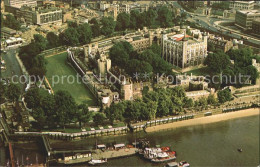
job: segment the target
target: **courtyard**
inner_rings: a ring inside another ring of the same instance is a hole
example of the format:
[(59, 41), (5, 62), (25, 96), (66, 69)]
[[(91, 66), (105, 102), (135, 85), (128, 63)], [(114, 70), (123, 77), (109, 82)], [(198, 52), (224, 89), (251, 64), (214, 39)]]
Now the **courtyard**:
[[(77, 74), (75, 70), (67, 63), (67, 52), (49, 57), (46, 57), (47, 62), (47, 78), (55, 94), (58, 90), (61, 90), (68, 91), (74, 98), (78, 104), (79, 104), (86, 101), (89, 106), (97, 105), (95, 100), (94, 97), (85, 85), (79, 80), (81, 82), (77, 82), (76, 78)], [(73, 83), (73, 79), (74, 77), (75, 81)]]

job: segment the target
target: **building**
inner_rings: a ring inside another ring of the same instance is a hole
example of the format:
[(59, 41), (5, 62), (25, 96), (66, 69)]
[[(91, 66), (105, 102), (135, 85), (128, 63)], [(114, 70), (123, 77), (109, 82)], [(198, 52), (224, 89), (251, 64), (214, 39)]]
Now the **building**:
[(163, 49), (162, 54), (163, 58), (170, 63), (175, 66), (182, 68), (184, 68), (201, 64), (203, 62), (207, 55), (207, 36), (203, 36), (201, 35), (197, 37), (199, 38), (188, 38), (191, 36), (186, 35), (186, 31), (184, 31), (184, 34), (177, 34), (172, 36), (168, 36), (167, 34), (163, 35), (162, 44)]
[(215, 49), (218, 49), (224, 51), (222, 52), (226, 52), (233, 48), (233, 42), (228, 40), (226, 40), (222, 37), (215, 37), (214, 35), (210, 35), (208, 38), (208, 45), (211, 44), (213, 45)]
[(110, 7), (110, 4), (108, 3), (100, 3), (100, 10), (104, 11), (105, 10)]
[(255, 2), (253, 1), (230, 1), (229, 8), (236, 10), (250, 10), (254, 9), (254, 6)]
[(195, 100), (199, 100), (201, 98), (208, 98), (209, 95), (214, 95), (215, 91), (215, 89), (213, 88), (209, 88), (211, 89), (204, 90), (194, 91), (190, 91), (185, 93), (187, 97), (192, 99)]
[(259, 37), (260, 35), (260, 18), (253, 20), (252, 25), (252, 31), (253, 33), (258, 35)]
[(260, 71), (260, 63), (257, 63), (256, 59), (252, 59), (252, 65), (256, 68), (259, 73)]
[(136, 10), (142, 13), (143, 12), (148, 11), (149, 7), (148, 5), (144, 4), (138, 4), (134, 5), (131, 5), (130, 8), (131, 12), (132, 10)]
[(13, 37), (17, 34), (16, 30), (6, 27), (2, 27), (4, 28), (1, 28), (1, 38), (5, 38), (6, 39), (12, 37)]
[(3, 14), (5, 11), (5, 6), (4, 1), (1, 1), (1, 13)]
[(208, 89), (208, 84), (209, 83), (205, 82), (205, 77), (201, 76), (193, 76), (192, 74), (190, 75), (177, 75), (176, 78), (176, 85), (179, 86), (183, 87), (186, 90), (192, 91), (199, 90), (203, 90)]
[(24, 19), (24, 21), (28, 24), (34, 24), (41, 25), (55, 23), (62, 23), (62, 17), (63, 19), (62, 11), (61, 9), (54, 7), (33, 7), (25, 5), (24, 5), (17, 11), (17, 15), (20, 18)]
[(65, 2), (59, 1), (43, 1), (43, 6), (49, 5), (49, 6), (61, 8), (65, 9), (69, 9), (70, 8), (70, 4)]
[(23, 44), (23, 40), (21, 38), (17, 38), (11, 37), (4, 42), (6, 43), (5, 46), (7, 49), (13, 48), (16, 48), (22, 45)]
[(237, 11), (236, 13), (235, 20), (235, 24), (240, 27), (244, 29), (250, 29), (252, 28), (252, 24), (253, 20), (260, 18), (260, 10), (247, 10), (245, 11)]
[(4, 0), (5, 4), (5, 5), (14, 7), (19, 8), (21, 8), (23, 5), (34, 6), (34, 7), (37, 6), (37, 0)]

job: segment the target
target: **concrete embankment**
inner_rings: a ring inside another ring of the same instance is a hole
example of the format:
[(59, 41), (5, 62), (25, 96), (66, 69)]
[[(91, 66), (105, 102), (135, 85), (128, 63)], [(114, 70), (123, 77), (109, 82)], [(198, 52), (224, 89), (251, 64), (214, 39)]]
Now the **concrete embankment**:
[(239, 111), (226, 113), (218, 114), (210, 116), (197, 118), (193, 119), (185, 120), (177, 122), (159, 125), (151, 127), (147, 127), (146, 132), (151, 132), (168, 129), (181, 127), (198, 125), (202, 124), (206, 124), (211, 123), (223, 121), (236, 118), (252, 116), (260, 114), (260, 108), (252, 108), (248, 109), (242, 110)]

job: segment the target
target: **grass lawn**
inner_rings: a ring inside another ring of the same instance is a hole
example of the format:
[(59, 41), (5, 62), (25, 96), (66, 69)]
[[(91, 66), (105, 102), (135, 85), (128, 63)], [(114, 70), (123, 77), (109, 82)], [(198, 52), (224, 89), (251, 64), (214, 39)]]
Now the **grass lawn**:
[[(79, 104), (84, 101), (85, 101), (90, 105), (96, 105), (96, 102), (92, 94), (82, 82), (78, 83), (76, 77), (77, 73), (76, 72), (71, 66), (67, 64), (67, 53), (64, 53), (50, 57), (47, 57), (46, 59), (48, 63), (47, 66), (47, 77), (52, 88), (54, 92), (61, 90), (68, 91), (75, 99), (78, 104)], [(73, 79), (70, 79), (73, 77), (67, 77), (70, 76), (74, 76), (75, 81), (76, 82), (72, 83)], [(55, 85), (56, 81), (57, 83), (58, 77), (60, 82), (56, 84)]]
[(204, 76), (209, 74), (210, 73), (210, 69), (209, 71), (208, 67), (203, 67), (201, 68), (195, 69), (190, 71), (184, 72), (188, 75), (190, 75), (192, 72), (192, 75), (199, 76)]
[(122, 127), (127, 126), (122, 122), (117, 123), (113, 124), (113, 128)]

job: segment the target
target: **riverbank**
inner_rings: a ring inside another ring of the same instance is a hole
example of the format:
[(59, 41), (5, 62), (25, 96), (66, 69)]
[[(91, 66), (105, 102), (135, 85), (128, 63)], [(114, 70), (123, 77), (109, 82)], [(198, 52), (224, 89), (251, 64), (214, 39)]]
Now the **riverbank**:
[(206, 124), (223, 121), (236, 118), (245, 117), (256, 115), (259, 115), (260, 113), (259, 108), (252, 108), (248, 109), (239, 111), (226, 113), (213, 115), (211, 116), (195, 118), (196, 119), (184, 120), (182, 121), (165, 124), (155, 126), (146, 128), (146, 132), (153, 132), (168, 129), (177, 128), (181, 127), (197, 125)]

